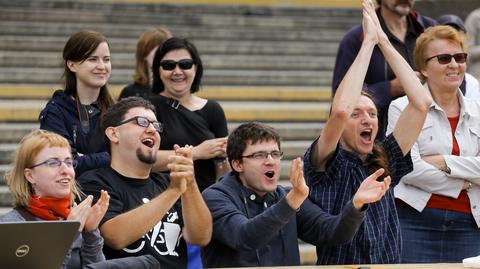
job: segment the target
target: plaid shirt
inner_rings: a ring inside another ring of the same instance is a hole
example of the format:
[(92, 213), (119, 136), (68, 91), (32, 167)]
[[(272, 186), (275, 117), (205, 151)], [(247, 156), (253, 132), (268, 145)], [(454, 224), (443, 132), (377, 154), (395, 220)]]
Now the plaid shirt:
[[(317, 246), (317, 264), (379, 264), (398, 263), (400, 259), (401, 244), (399, 223), (394, 201), (393, 186), (391, 187), (380, 201), (369, 205), (365, 216), (365, 220), (354, 237), (351, 243), (331, 247)], [(327, 167), (326, 171), (317, 172), (311, 162), (311, 146), (305, 154), (304, 165), (304, 170), (307, 183), (310, 188), (309, 198), (315, 203), (328, 212), (335, 215), (339, 214), (347, 202), (351, 200), (363, 180), (369, 176), (368, 169), (355, 153), (344, 150), (340, 147)], [(397, 184), (402, 176), (413, 170), (413, 166), (409, 152), (405, 157), (393, 135), (389, 135), (382, 144), (389, 158), (390, 170), (393, 185)]]

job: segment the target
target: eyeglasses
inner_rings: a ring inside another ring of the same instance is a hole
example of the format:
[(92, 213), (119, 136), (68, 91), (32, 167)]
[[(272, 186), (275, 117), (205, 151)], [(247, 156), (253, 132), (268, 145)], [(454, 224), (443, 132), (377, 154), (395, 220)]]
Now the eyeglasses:
[(62, 161), (56, 158), (51, 158), (42, 162), (29, 167), (31, 169), (43, 165), (45, 165), (51, 168), (59, 168), (62, 164), (63, 162), (67, 167), (71, 168), (75, 168), (77, 164), (77, 161), (73, 159), (66, 159)]
[(175, 68), (178, 63), (179, 68), (183, 70), (187, 70), (191, 69), (194, 63), (195, 62), (191, 59), (183, 59), (177, 62), (173, 60), (164, 60), (160, 62), (160, 66), (165, 70), (166, 70), (170, 71), (175, 69)]
[(243, 156), (242, 157), (242, 158), (246, 158), (259, 160), (263, 160), (268, 158), (268, 156), (270, 156), (274, 159), (281, 159), (283, 156), (283, 152), (278, 151), (274, 151), (270, 152), (258, 151), (260, 152), (255, 152), (249, 155)]
[(468, 54), (466, 53), (458, 53), (454, 54), (441, 54), (430, 57), (426, 59), (426, 62), (434, 58), (437, 58), (438, 62), (443, 65), (448, 64), (450, 63), (452, 58), (454, 58), (456, 63), (465, 63), (467, 59)]
[(129, 119), (123, 121), (117, 124), (115, 127), (119, 126), (132, 121), (135, 121), (137, 125), (146, 128), (148, 128), (150, 124), (151, 123), (156, 131), (159, 133), (162, 133), (163, 131), (163, 124), (157, 121), (151, 121), (148, 119), (144, 117), (140, 116), (136, 116)]

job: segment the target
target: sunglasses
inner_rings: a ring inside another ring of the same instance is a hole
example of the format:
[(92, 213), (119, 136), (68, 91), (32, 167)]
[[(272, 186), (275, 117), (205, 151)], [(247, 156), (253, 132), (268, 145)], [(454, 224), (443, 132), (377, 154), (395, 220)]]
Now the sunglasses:
[(146, 128), (148, 128), (150, 124), (151, 123), (156, 131), (159, 133), (162, 133), (163, 131), (163, 124), (157, 121), (151, 121), (148, 119), (144, 117), (138, 116), (136, 116), (129, 119), (123, 121), (116, 125), (115, 127), (119, 126), (132, 121), (135, 121), (137, 125)]
[(177, 62), (173, 60), (164, 60), (160, 62), (160, 67), (161, 65), (162, 69), (170, 71), (175, 69), (178, 63), (179, 68), (183, 70), (187, 70), (191, 69), (194, 63), (193, 59), (183, 59)]
[(468, 54), (466, 53), (458, 53), (454, 54), (441, 54), (430, 57), (426, 59), (426, 62), (434, 58), (437, 58), (438, 62), (443, 65), (448, 64), (451, 62), (452, 58), (454, 58), (456, 63), (465, 63), (467, 59)]

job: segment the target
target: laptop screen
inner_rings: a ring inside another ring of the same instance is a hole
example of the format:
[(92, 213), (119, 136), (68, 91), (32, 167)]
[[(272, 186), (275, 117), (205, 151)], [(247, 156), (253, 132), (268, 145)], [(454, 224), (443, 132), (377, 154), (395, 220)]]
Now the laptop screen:
[(2, 242), (0, 244), (0, 268), (33, 269), (60, 268), (79, 228), (80, 223), (76, 221), (33, 221), (29, 222), (6, 222), (0, 223), (0, 237)]

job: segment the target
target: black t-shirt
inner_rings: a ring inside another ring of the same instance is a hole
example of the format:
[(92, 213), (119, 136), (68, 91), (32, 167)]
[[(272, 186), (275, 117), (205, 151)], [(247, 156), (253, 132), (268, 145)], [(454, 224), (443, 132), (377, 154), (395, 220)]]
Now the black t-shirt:
[[(165, 174), (155, 173), (151, 173), (149, 179), (143, 179), (129, 178), (121, 175), (110, 167), (87, 171), (78, 180), (83, 192), (93, 195), (97, 201), (101, 190), (107, 190), (110, 196), (110, 205), (100, 225), (117, 216), (150, 201), (166, 190), (170, 182), (169, 177)], [(107, 259), (109, 259), (150, 254), (156, 257), (159, 261), (162, 268), (186, 268), (187, 262), (187, 258), (186, 243), (182, 236), (183, 220), (180, 200), (178, 200), (157, 225), (154, 226), (149, 232), (133, 243), (121, 250), (116, 250), (104, 245), (103, 251)]]
[(118, 100), (132, 96), (134, 96), (146, 98), (151, 95), (153, 94), (149, 85), (130, 84), (126, 86), (125, 86), (121, 92), (118, 98)]
[[(165, 150), (172, 150), (175, 143), (181, 146), (189, 145), (196, 146), (206, 140), (228, 136), (227, 121), (223, 110), (219, 103), (212, 100), (208, 100), (204, 107), (198, 110), (190, 111), (180, 105), (172, 107), (172, 105), (165, 102), (165, 97), (160, 96), (156, 96), (149, 99), (156, 108), (157, 118), (164, 125), (164, 129), (161, 135), (161, 142), (160, 149)], [(201, 192), (216, 181), (214, 158), (205, 160), (197, 160), (194, 162), (195, 176)]]

